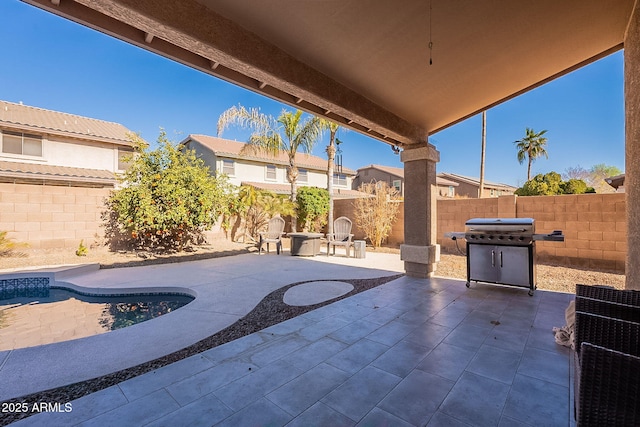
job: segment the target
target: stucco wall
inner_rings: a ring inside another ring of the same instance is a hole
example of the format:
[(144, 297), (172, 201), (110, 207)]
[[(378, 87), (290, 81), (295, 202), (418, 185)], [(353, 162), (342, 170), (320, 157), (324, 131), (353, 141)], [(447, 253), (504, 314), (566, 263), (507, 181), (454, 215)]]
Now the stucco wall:
[(47, 139), (43, 139), (43, 157), (48, 165), (54, 165), (104, 170), (116, 172), (118, 163), (118, 146), (103, 143), (83, 141), (73, 141), (65, 140), (53, 137)]
[(19, 242), (26, 242), (34, 249), (57, 248), (77, 248), (82, 238), (87, 246), (94, 241), (96, 234), (104, 236), (100, 215), (104, 198), (108, 196), (109, 189), (69, 187), (0, 183), (0, 230), (8, 232), (8, 236)]
[(113, 144), (75, 140), (52, 136), (42, 136), (42, 157), (17, 155), (13, 154), (0, 153), (0, 160), (40, 164), (50, 166), (60, 166), (102, 170), (107, 170), (113, 172), (118, 172), (118, 146)]
[(363, 184), (368, 183), (382, 181), (387, 183), (389, 187), (393, 187), (393, 180), (401, 180), (401, 192), (404, 196), (404, 179), (380, 170), (373, 168), (369, 168), (367, 169), (361, 169), (356, 177), (353, 181), (352, 187), (355, 191)]

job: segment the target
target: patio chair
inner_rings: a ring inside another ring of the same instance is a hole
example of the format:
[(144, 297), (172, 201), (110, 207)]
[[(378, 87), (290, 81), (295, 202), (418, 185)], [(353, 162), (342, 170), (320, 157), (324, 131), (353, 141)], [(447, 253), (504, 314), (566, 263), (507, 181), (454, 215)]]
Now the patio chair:
[(350, 257), (350, 249), (354, 244), (352, 240), (354, 235), (351, 233), (352, 225), (352, 221), (345, 216), (337, 218), (334, 222), (334, 232), (330, 234), (327, 234), (327, 256), (329, 256), (330, 248), (333, 247), (333, 255), (335, 255), (335, 246), (345, 246), (347, 257)]
[(269, 243), (275, 243), (276, 245), (277, 254), (279, 255), (282, 247), (282, 237), (284, 234), (285, 220), (280, 217), (275, 217), (269, 220), (268, 227), (267, 231), (259, 233), (259, 254), (261, 254), (262, 247), (264, 243), (266, 243), (267, 249), (267, 253), (269, 253)]
[(576, 311), (576, 350), (574, 354), (574, 379), (575, 417), (577, 426), (631, 425), (640, 425), (640, 349), (640, 323), (632, 322), (584, 312)]
[(620, 290), (608, 286), (592, 285), (576, 284), (576, 296), (589, 298), (623, 304), (638, 306), (640, 306), (640, 291), (632, 290)]

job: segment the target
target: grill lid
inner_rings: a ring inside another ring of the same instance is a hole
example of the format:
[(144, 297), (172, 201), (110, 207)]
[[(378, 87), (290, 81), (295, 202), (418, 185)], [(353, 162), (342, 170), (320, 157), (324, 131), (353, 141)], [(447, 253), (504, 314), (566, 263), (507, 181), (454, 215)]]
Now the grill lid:
[(465, 224), (467, 232), (505, 232), (514, 233), (533, 234), (534, 230), (534, 224), (535, 220), (532, 218), (473, 218), (468, 220)]

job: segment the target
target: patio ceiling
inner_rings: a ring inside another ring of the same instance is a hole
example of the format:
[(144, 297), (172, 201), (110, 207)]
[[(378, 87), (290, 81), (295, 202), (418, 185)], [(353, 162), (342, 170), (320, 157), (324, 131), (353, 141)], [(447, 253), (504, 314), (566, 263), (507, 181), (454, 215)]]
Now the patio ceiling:
[[(604, 56), (621, 48), (635, 0), (540, 0), (536, 1), (490, 0), (404, 0), (400, 2), (388, 0), (178, 0), (167, 2), (153, 0), (22, 0), (293, 106), (330, 119), (392, 145), (422, 143), (428, 135)], [(430, 36), (434, 47), (429, 50)]]

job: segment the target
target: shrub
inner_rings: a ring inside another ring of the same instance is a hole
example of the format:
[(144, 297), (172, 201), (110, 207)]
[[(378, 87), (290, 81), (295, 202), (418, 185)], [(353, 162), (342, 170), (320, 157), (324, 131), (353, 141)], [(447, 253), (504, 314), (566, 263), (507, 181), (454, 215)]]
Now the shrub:
[(515, 195), (522, 196), (549, 195), (572, 194), (582, 194), (586, 192), (593, 192), (592, 188), (587, 186), (583, 180), (579, 179), (570, 179), (567, 181), (562, 181), (561, 175), (553, 171), (546, 174), (539, 174), (527, 182), (520, 188), (515, 191)]
[(7, 257), (16, 255), (20, 255), (19, 249), (28, 247), (28, 244), (24, 243), (15, 242), (12, 238), (7, 237), (8, 231), (0, 231), (0, 256), (5, 256)]
[(158, 149), (152, 150), (137, 136), (132, 137), (135, 150), (130, 160), (130, 166), (121, 178), (122, 187), (112, 192), (106, 202), (107, 209), (103, 214), (103, 218), (107, 223), (107, 237), (114, 243), (122, 242), (130, 246), (155, 250), (183, 249), (187, 244), (202, 242), (202, 232), (210, 228), (221, 214), (227, 212), (229, 204), (228, 186), (224, 177), (212, 177), (201, 159), (197, 158), (193, 150), (185, 150), (180, 146), (173, 145), (166, 137), (165, 133), (161, 132), (158, 138)]
[(354, 204), (355, 212), (354, 211), (356, 225), (363, 231), (374, 247), (380, 247), (383, 240), (387, 238), (396, 219), (399, 209), (399, 200), (398, 193), (393, 187), (389, 187), (386, 182), (380, 181), (376, 183), (363, 184), (359, 189), (359, 191), (366, 193), (370, 196), (361, 198), (355, 200)]
[[(238, 196), (230, 202), (230, 207), (229, 211), (231, 215), (244, 224), (243, 238), (249, 235), (249, 237), (257, 241), (259, 231), (263, 229), (267, 224), (270, 218), (277, 216), (286, 216), (293, 215), (295, 211), (293, 203), (284, 195), (277, 195), (271, 191), (256, 189), (255, 187), (243, 185), (238, 192)], [(239, 229), (239, 225), (233, 227)]]
[(319, 232), (327, 222), (327, 216), (329, 209), (329, 192), (325, 189), (314, 187), (300, 187), (297, 192), (297, 197), (298, 221), (304, 225), (304, 230), (311, 232)]
[(83, 240), (81, 240), (77, 250), (76, 250), (75, 254), (78, 256), (86, 256), (88, 252), (88, 248), (85, 246)]

